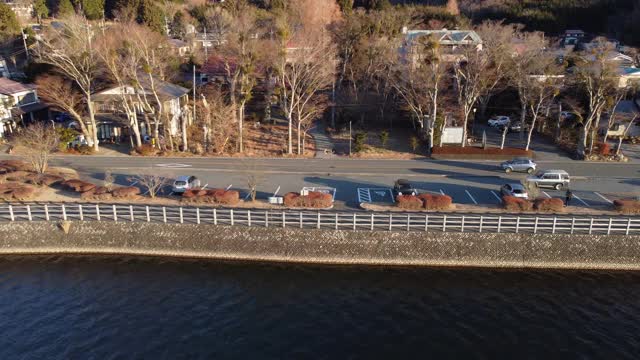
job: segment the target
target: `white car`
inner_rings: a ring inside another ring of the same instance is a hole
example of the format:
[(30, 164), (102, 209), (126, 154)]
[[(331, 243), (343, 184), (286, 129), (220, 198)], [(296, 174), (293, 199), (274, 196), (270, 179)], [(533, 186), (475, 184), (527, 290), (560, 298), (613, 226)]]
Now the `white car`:
[(510, 117), (508, 116), (495, 116), (488, 120), (488, 125), (492, 127), (507, 126), (509, 125), (510, 121)]
[(181, 194), (188, 190), (200, 188), (200, 181), (197, 177), (193, 176), (178, 176), (172, 186), (172, 192), (177, 194)]

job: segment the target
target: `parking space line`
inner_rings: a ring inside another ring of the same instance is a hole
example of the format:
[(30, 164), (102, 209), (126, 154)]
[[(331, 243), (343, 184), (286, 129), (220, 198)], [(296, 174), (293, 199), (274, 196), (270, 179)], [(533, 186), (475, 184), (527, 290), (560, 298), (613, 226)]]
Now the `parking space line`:
[(588, 204), (579, 197), (578, 196), (574, 194), (573, 197), (575, 198), (586, 206), (589, 207), (591, 206)]
[(547, 193), (544, 191), (541, 192), (548, 198), (551, 198), (551, 196)]
[(599, 193), (598, 192), (594, 192), (594, 194), (595, 194), (604, 200), (611, 204), (613, 204), (613, 202)]
[(500, 197), (492, 190), (491, 193), (495, 196), (493, 197), (497, 197), (495, 198), (500, 202), (502, 201)]
[(230, 188), (231, 190), (232, 185), (231, 183), (225, 190), (228, 191)]
[(465, 190), (466, 194), (470, 197), (474, 204), (476, 205), (478, 204), (474, 197), (472, 196), (468, 190)]
[(440, 190), (441, 195), (445, 195), (444, 191), (441, 189)]

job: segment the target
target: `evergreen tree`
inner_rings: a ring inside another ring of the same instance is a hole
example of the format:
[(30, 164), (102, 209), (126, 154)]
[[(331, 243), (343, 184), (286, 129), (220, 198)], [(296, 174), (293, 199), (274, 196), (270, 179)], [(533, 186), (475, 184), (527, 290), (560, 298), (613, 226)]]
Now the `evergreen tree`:
[(35, 0), (33, 6), (33, 16), (37, 18), (38, 23), (40, 23), (42, 18), (45, 18), (49, 16), (49, 8), (48, 8), (45, 0)]
[(76, 11), (73, 5), (70, 0), (60, 0), (57, 7), (56, 15), (59, 17), (67, 15), (72, 14)]
[(346, 14), (350, 14), (352, 11), (354, 3), (354, 0), (338, 0), (338, 5), (339, 5), (342, 12)]
[(105, 0), (81, 0), (80, 3), (85, 16), (91, 20), (95, 20), (103, 18), (105, 7)]
[(172, 37), (176, 38), (183, 39), (185, 35), (185, 28), (186, 26), (183, 12), (181, 11), (177, 11), (174, 16), (171, 24), (170, 27)]
[(161, 8), (155, 4), (153, 0), (143, 0), (140, 5), (138, 16), (138, 22), (143, 24), (149, 27), (153, 30), (162, 34), (165, 34), (165, 19), (164, 14)]
[(0, 2), (0, 41), (4, 42), (5, 41), (13, 39), (16, 35), (20, 33), (20, 25), (17, 19), (16, 15), (10, 7), (4, 3)]

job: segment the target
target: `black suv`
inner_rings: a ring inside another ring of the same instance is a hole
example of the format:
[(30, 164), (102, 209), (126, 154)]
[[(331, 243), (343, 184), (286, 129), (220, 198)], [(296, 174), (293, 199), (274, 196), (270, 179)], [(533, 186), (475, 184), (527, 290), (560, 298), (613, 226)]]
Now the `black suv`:
[(403, 179), (399, 179), (395, 182), (393, 190), (394, 196), (395, 197), (399, 195), (418, 195), (418, 191), (413, 186), (410, 182), (409, 180)]

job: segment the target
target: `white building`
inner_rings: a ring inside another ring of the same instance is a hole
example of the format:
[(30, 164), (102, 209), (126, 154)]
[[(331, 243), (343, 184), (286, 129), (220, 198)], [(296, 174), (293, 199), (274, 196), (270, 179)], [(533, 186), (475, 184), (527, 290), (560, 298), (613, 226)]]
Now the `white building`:
[(32, 122), (38, 119), (48, 119), (48, 111), (45, 115), (47, 108), (46, 104), (41, 103), (38, 97), (35, 85), (18, 83), (7, 78), (0, 78), (0, 137), (4, 137), (4, 133), (11, 132), (15, 129), (18, 122)]

